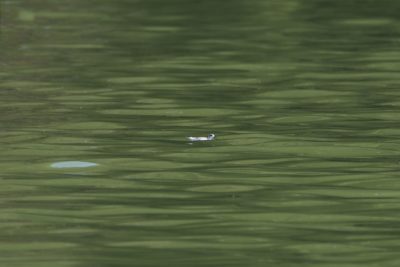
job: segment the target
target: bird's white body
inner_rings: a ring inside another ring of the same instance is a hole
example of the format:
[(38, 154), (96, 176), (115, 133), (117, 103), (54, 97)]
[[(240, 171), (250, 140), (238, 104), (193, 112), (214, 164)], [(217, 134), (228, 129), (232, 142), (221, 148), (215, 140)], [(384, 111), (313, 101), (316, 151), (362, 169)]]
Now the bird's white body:
[(201, 141), (211, 141), (215, 139), (215, 134), (210, 134), (206, 137), (188, 137), (189, 140), (194, 142)]

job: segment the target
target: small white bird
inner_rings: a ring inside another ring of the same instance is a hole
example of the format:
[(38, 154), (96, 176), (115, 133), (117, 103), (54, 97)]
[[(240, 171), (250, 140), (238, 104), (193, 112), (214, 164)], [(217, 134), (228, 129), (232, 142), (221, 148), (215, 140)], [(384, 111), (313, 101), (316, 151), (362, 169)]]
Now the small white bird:
[(188, 137), (189, 140), (194, 142), (201, 141), (211, 141), (215, 139), (215, 134), (210, 134), (206, 137)]

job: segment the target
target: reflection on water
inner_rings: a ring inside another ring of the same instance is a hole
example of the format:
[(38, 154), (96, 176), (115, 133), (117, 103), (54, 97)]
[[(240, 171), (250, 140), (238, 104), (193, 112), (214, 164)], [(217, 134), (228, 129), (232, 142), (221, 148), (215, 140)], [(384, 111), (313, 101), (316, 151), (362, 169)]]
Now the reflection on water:
[(84, 168), (97, 166), (97, 164), (96, 163), (80, 161), (63, 161), (61, 162), (56, 162), (52, 164), (51, 163), (51, 167), (56, 168)]
[[(399, 28), (397, 3), (381, 5), (373, 1), (328, 2), (324, 1), (186, 1), (100, 1), (95, 4), (83, 1), (69, 1), (65, 3), (16, 0), (1, 3), (0, 134), (1, 252), (1, 263), (6, 266), (161, 266), (167, 263), (176, 266), (338, 266), (397, 266), (399, 262), (397, 233), (400, 184), (398, 180), (400, 148), (398, 108), (400, 104), (399, 80), (400, 54), (397, 41)], [(218, 136), (213, 142), (188, 143), (186, 136), (205, 136), (212, 132)]]

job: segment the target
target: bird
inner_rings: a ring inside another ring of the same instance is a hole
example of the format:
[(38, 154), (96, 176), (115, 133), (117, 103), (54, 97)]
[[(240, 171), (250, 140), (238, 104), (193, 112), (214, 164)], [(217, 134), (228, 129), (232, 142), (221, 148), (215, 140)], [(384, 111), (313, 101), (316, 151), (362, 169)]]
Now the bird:
[(200, 141), (211, 141), (215, 139), (215, 134), (211, 133), (213, 134), (210, 134), (206, 137), (187, 137), (188, 140), (191, 141), (195, 142)]

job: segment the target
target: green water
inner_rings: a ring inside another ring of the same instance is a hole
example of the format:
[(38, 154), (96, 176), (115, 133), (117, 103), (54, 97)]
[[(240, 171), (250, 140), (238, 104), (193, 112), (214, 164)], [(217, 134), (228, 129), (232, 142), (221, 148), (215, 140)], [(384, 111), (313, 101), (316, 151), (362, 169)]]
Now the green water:
[[(400, 98), (399, 1), (256, 0), (252, 1), (137, 0), (110, 1), (2, 0), (0, 6), (0, 265), (7, 267), (226, 266), (361, 266), (365, 267), (400, 266), (400, 223)], [(215, 133), (218, 138), (212, 142), (189, 144), (184, 138)]]

